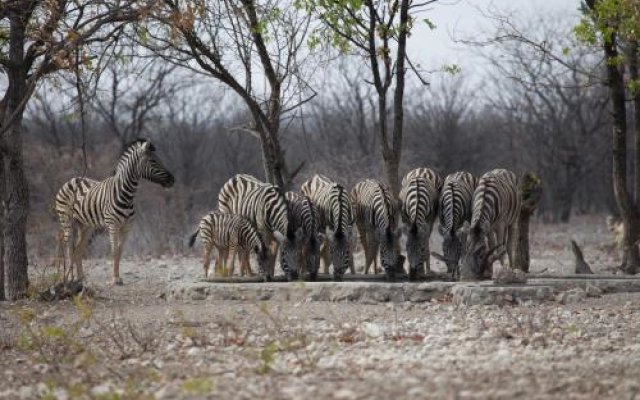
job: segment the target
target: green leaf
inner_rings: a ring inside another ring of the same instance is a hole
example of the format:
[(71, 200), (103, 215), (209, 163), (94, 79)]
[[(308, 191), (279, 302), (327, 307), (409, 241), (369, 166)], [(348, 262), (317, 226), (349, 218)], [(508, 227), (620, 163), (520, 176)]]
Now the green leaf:
[(435, 23), (429, 19), (428, 18), (424, 18), (423, 21), (429, 28), (431, 30), (435, 30), (437, 27)]

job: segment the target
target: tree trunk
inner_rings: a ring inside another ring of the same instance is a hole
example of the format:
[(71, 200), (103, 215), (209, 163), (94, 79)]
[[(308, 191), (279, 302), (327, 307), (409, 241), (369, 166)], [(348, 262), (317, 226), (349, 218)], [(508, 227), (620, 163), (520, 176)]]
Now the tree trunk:
[[(5, 132), (6, 156), (5, 164), (6, 190), (6, 204), (5, 235), (7, 252), (6, 265), (7, 291), (9, 299), (15, 299), (25, 296), (28, 285), (28, 276), (27, 272), (28, 264), (26, 244), (26, 231), (29, 202), (28, 186), (24, 169), (22, 149), (22, 115), (24, 110), (23, 99), (28, 95), (26, 82), (27, 74), (24, 62), (25, 27), (25, 20), (21, 10), (15, 10), (9, 14), (10, 24), (10, 36), (8, 78), (8, 95), (3, 124), (11, 122), (9, 129)], [(17, 117), (9, 121), (15, 113)]]
[(612, 137), (613, 163), (612, 177), (616, 202), (623, 221), (623, 259), (622, 270), (628, 274), (635, 274), (640, 260), (637, 243), (638, 231), (638, 213), (630, 192), (627, 186), (627, 149), (626, 136), (627, 132), (624, 77), (619, 65), (619, 61), (617, 46), (617, 36), (614, 31), (609, 39), (605, 41), (604, 48), (609, 91), (611, 99), (613, 124)]
[[(634, 194), (636, 204), (640, 204), (640, 90), (637, 89), (633, 95), (634, 125)], [(630, 79), (637, 83), (639, 78), (638, 53), (638, 42), (634, 40), (629, 42), (628, 54)]]
[(529, 227), (530, 219), (537, 207), (542, 196), (542, 184), (540, 179), (535, 173), (529, 172), (522, 177), (519, 186), (519, 191), (522, 201), (522, 205), (519, 217), (517, 222), (515, 247), (514, 252), (514, 267), (519, 269), (525, 272), (529, 272), (530, 264), (529, 235)]

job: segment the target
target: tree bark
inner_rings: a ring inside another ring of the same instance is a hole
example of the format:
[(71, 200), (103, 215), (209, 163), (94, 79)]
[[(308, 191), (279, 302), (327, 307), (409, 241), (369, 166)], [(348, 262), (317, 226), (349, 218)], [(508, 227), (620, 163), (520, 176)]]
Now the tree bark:
[(519, 188), (522, 204), (520, 214), (518, 218), (516, 232), (517, 237), (515, 242), (514, 257), (514, 267), (519, 269), (525, 272), (529, 272), (530, 266), (529, 233), (529, 229), (530, 219), (537, 207), (542, 196), (542, 184), (540, 179), (535, 173), (529, 172), (522, 177)]
[[(634, 194), (636, 205), (640, 203), (640, 89), (634, 89), (637, 90), (633, 94), (634, 126)], [(629, 42), (628, 54), (630, 78), (637, 84), (640, 83), (639, 79), (638, 52), (638, 42), (634, 40)]]
[[(7, 253), (6, 264), (7, 292), (10, 299), (15, 299), (25, 296), (28, 285), (28, 262), (26, 244), (26, 231), (29, 202), (28, 186), (24, 169), (22, 149), (22, 116), (24, 109), (24, 97), (28, 95), (27, 90), (27, 67), (24, 61), (24, 52), (26, 21), (24, 10), (16, 9), (9, 11), (10, 30), (9, 47), (8, 88), (8, 94), (3, 124), (11, 122), (9, 129), (5, 132), (4, 139), (6, 146), (5, 174), (6, 180), (6, 203), (5, 236)], [(16, 113), (17, 117), (9, 122), (10, 117)]]
[(617, 45), (617, 36), (614, 31), (609, 39), (604, 42), (605, 61), (607, 73), (607, 83), (611, 97), (613, 125), (612, 134), (613, 166), (612, 174), (615, 198), (623, 223), (623, 259), (622, 270), (628, 274), (635, 274), (640, 260), (637, 243), (638, 235), (638, 214), (635, 203), (627, 186), (627, 145), (626, 138), (627, 130), (624, 77), (619, 65), (619, 61)]

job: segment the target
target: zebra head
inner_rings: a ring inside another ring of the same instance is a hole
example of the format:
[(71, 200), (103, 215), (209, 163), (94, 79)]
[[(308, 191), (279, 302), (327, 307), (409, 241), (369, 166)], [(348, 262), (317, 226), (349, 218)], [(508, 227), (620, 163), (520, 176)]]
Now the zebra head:
[(382, 265), (385, 270), (388, 279), (393, 279), (398, 269), (398, 265), (400, 262), (400, 255), (398, 243), (398, 230), (388, 226), (381, 235), (380, 239), (380, 252)]
[(317, 278), (317, 274), (319, 269), (320, 263), (320, 248), (325, 239), (325, 235), (321, 233), (317, 233), (310, 236), (306, 244), (307, 253), (306, 254), (306, 258), (307, 272), (309, 276), (309, 281), (315, 281)]
[(280, 231), (275, 231), (274, 236), (280, 247), (281, 267), (286, 276), (289, 281), (297, 279), (299, 274), (298, 268), (296, 234), (291, 232), (285, 236)]
[(254, 246), (253, 251), (254, 249), (255, 254), (256, 252), (259, 271), (261, 275), (265, 281), (270, 281), (272, 277), (271, 277), (270, 273), (271, 257), (270, 258), (268, 247), (262, 243), (258, 246)]
[(139, 162), (138, 168), (140, 177), (161, 185), (166, 188), (170, 187), (174, 184), (175, 180), (174, 176), (167, 170), (159, 159), (155, 152), (155, 148), (151, 142), (145, 139), (139, 139), (133, 143), (138, 146)]
[(350, 269), (353, 264), (353, 258), (351, 250), (351, 236), (349, 232), (337, 231), (327, 236), (329, 243), (329, 248), (334, 270), (334, 280), (338, 281), (342, 279), (344, 274), (347, 269)]
[(484, 242), (489, 234), (479, 223), (471, 227), (467, 236), (464, 253), (461, 262), (459, 275), (462, 280), (481, 280), (494, 262), (504, 254), (501, 244), (491, 248)]
[(427, 236), (426, 232), (415, 224), (412, 224), (407, 233), (406, 248), (407, 258), (409, 263), (410, 271), (411, 272), (419, 270), (425, 261), (427, 253)]

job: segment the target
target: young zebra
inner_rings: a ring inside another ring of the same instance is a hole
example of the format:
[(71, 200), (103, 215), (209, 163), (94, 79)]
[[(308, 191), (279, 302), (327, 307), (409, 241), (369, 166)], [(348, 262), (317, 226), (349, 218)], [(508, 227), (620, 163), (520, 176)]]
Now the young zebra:
[(309, 197), (318, 209), (320, 221), (320, 232), (325, 232), (328, 227), (330, 232), (325, 236), (326, 240), (321, 252), (324, 262), (324, 272), (328, 274), (329, 264), (329, 258), (327, 253), (330, 253), (334, 269), (334, 280), (341, 280), (347, 268), (354, 274), (353, 256), (351, 250), (352, 227), (353, 223), (352, 207), (348, 192), (339, 184), (322, 175), (315, 175), (301, 185), (301, 193)]
[(289, 224), (288, 211), (285, 197), (276, 186), (261, 181), (250, 175), (240, 174), (233, 177), (223, 185), (218, 197), (218, 210), (224, 213), (242, 215), (254, 224), (264, 243), (269, 246), (270, 266), (266, 279), (271, 279), (274, 273), (275, 262), (277, 247), (281, 246), (282, 261), (281, 265), (288, 279), (296, 279), (297, 267), (295, 249), (295, 235)]
[(260, 273), (264, 280), (268, 280), (269, 256), (268, 248), (263, 242), (256, 229), (249, 220), (241, 216), (213, 211), (203, 217), (196, 232), (190, 237), (189, 246), (192, 248), (198, 235), (203, 240), (203, 265), (204, 277), (208, 279), (208, 274), (211, 257), (211, 252), (214, 246), (218, 253), (214, 269), (214, 275), (233, 275), (233, 266), (227, 270), (227, 262), (230, 250), (235, 252), (239, 255), (241, 266), (241, 275), (251, 275), (251, 270), (249, 262), (249, 254), (252, 250), (257, 256)]
[(320, 261), (320, 245), (322, 242), (323, 235), (319, 233), (319, 219), (318, 210), (309, 197), (298, 193), (289, 191), (285, 195), (287, 202), (289, 214), (289, 221), (292, 230), (296, 232), (296, 248), (299, 269), (303, 267), (311, 281), (316, 280)]
[(406, 186), (410, 180), (416, 177), (421, 177), (425, 178), (429, 181), (434, 183), (435, 187), (438, 192), (442, 189), (443, 181), (442, 177), (437, 173), (429, 168), (423, 167), (414, 169), (407, 173), (403, 179), (401, 186)]
[(357, 184), (350, 193), (354, 212), (354, 220), (359, 232), (360, 237), (365, 253), (365, 274), (368, 274), (369, 266), (374, 262), (374, 272), (377, 272), (377, 252), (380, 247), (380, 258), (388, 279), (393, 279), (399, 262), (398, 235), (396, 224), (396, 209), (392, 195), (387, 187), (375, 180), (368, 179)]
[(409, 263), (409, 276), (410, 280), (416, 279), (419, 273), (425, 275), (430, 269), (430, 262), (429, 241), (438, 207), (438, 198), (437, 181), (433, 175), (430, 179), (422, 175), (415, 174), (413, 178), (405, 178), (399, 196), (401, 207), (401, 214), (403, 222), (408, 229), (407, 234), (406, 250)]
[[(504, 169), (495, 169), (484, 174), (480, 179), (474, 192), (472, 217), (460, 274), (462, 278), (482, 279), (484, 271), (491, 268), (491, 264), (506, 250), (511, 268), (513, 268), (513, 244), (516, 237), (516, 224), (521, 206), (521, 200), (518, 189), (518, 179), (514, 173)], [(484, 243), (489, 242), (489, 247)], [(504, 260), (500, 262), (504, 265)]]
[(440, 259), (446, 264), (448, 272), (455, 278), (459, 271), (458, 265), (466, 239), (463, 227), (463, 223), (471, 221), (474, 190), (479, 180), (470, 173), (465, 171), (461, 171), (448, 175), (445, 179), (440, 196), (439, 205), (439, 231), (443, 239), (442, 249), (443, 255), (433, 253), (435, 257)]
[[(84, 178), (73, 178), (61, 186), (55, 197), (55, 209), (58, 215), (66, 260), (70, 260), (72, 270), (76, 263), (78, 279), (83, 279), (82, 261), (92, 230), (105, 230), (109, 233), (113, 262), (112, 284), (123, 284), (119, 274), (119, 266), (124, 244), (135, 214), (133, 201), (140, 180), (145, 179), (169, 188), (174, 184), (174, 177), (162, 164), (156, 155), (154, 146), (147, 139), (137, 139), (128, 145), (120, 157), (115, 169), (115, 174), (101, 181)], [(79, 235), (74, 241), (74, 232)]]

